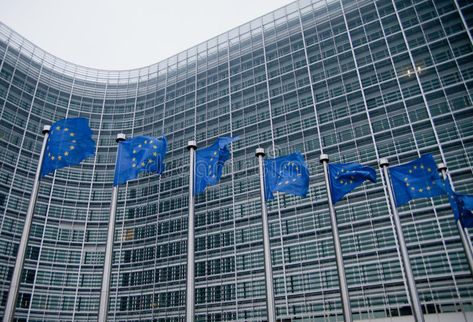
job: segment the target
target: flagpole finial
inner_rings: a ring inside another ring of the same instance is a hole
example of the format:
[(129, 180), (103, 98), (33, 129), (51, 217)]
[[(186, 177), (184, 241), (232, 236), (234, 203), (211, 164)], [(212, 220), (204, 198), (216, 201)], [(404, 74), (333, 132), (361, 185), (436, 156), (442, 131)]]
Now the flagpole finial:
[(380, 159), (379, 160), (379, 165), (380, 167), (389, 166), (389, 162), (388, 158), (382, 158)]
[(116, 137), (116, 142), (118, 143), (122, 141), (125, 141), (126, 139), (126, 134), (122, 133), (118, 133)]
[(196, 149), (197, 147), (196, 141), (195, 140), (192, 140), (188, 141), (188, 143), (187, 148), (190, 149)]
[(256, 157), (262, 156), (263, 158), (265, 155), (264, 148), (257, 148), (255, 152)]
[(445, 171), (447, 170), (447, 166), (443, 163), (439, 163), (437, 166), (438, 171), (440, 172)]
[(320, 156), (319, 161), (320, 159), (320, 163), (327, 162), (329, 162), (329, 158), (328, 154), (326, 154), (322, 153)]
[(49, 133), (51, 128), (51, 126), (49, 125), (44, 125), (42, 132), (44, 134)]

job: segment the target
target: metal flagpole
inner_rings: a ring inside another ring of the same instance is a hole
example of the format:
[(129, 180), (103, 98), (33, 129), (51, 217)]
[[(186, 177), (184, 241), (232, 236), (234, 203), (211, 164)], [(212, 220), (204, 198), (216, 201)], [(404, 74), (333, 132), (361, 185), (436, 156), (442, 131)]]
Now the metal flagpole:
[(327, 154), (320, 154), (320, 161), (323, 165), (327, 195), (330, 213), (332, 233), (334, 244), (338, 276), (340, 287), (340, 292), (341, 296), (344, 320), (346, 322), (352, 322), (352, 318), (350, 302), (344, 267), (342, 251), (338, 230), (336, 214), (332, 201), (329, 179), (328, 167), (329, 157)]
[(265, 199), (264, 171), (263, 158), (265, 155), (264, 148), (257, 148), (255, 154), (258, 159), (259, 169), (260, 192), (261, 204), (263, 235), (264, 260), (265, 272), (266, 295), (267, 305), (267, 316), (268, 322), (276, 322), (275, 304), (274, 295), (273, 279), (271, 255), (270, 245), (269, 228), (267, 215), (267, 211)]
[[(459, 232), (460, 238), (465, 252), (471, 273), (473, 274), (473, 252), (472, 247), (465, 232), (465, 231), (462, 226), (460, 220), (457, 220), (456, 223), (457, 228)], [(440, 163), (437, 167), (439, 172), (441, 172), (441, 174), (444, 180), (447, 180), (448, 175), (447, 174), (447, 168), (445, 164), (444, 163)]]
[(195, 322), (195, 310), (194, 306), (195, 302), (195, 280), (194, 282), (195, 274), (195, 241), (194, 224), (195, 220), (194, 207), (194, 196), (196, 151), (197, 148), (196, 141), (188, 141), (188, 150), (190, 151), (189, 174), (189, 204), (188, 227), (187, 259), (187, 269), (186, 302), (186, 322)]
[(411, 301), (411, 305), (413, 312), (414, 317), (416, 322), (424, 322), (424, 318), (414, 278), (409, 260), (408, 253), (403, 234), (400, 220), (395, 203), (390, 179), (389, 178), (388, 170), (389, 162), (387, 158), (382, 158), (378, 161), (383, 173), (386, 183), (389, 196), (390, 205), (393, 216), (395, 227), (403, 264), (404, 272), (407, 280), (409, 295)]
[[(108, 308), (109, 303), (110, 287), (111, 273), (113, 254), (113, 248), (115, 228), (116, 214), (118, 195), (118, 190), (119, 188), (117, 184), (116, 186), (113, 186), (111, 202), (109, 221), (108, 227), (106, 248), (102, 283), (100, 297), (100, 301), (98, 317), (98, 322), (107, 322)], [(126, 139), (126, 135), (122, 133), (118, 133), (116, 138), (116, 142), (118, 143)], [(120, 147), (118, 146), (116, 159), (118, 160), (119, 155)]]
[(26, 215), (25, 222), (19, 246), (15, 265), (12, 277), (3, 320), (5, 322), (11, 322), (13, 321), (16, 305), (20, 283), (21, 275), (23, 268), (26, 250), (33, 219), (33, 215), (39, 190), (39, 181), (41, 173), (41, 169), (50, 129), (50, 125), (45, 125), (42, 132), (44, 135), (43, 142), (39, 158), (31, 195)]

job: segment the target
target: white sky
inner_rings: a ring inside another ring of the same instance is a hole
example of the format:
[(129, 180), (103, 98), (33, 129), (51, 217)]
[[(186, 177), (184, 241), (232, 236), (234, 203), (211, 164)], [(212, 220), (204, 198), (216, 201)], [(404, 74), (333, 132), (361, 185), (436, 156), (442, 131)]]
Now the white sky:
[(292, 0), (172, 0), (168, 1), (156, 0), (0, 0), (0, 20), (20, 34), (48, 52), (65, 60), (81, 65), (103, 69), (128, 69), (146, 66), (160, 61), (222, 33), (294, 1)]

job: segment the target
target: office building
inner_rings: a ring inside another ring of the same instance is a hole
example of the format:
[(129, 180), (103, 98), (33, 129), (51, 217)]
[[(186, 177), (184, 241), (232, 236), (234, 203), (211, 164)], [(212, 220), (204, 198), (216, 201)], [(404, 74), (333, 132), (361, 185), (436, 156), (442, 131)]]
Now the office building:
[[(196, 140), (199, 148), (209, 145), (219, 136), (241, 136), (232, 146), (232, 159), (226, 164), (221, 182), (196, 198), (196, 320), (201, 321), (264, 321), (266, 316), (262, 238), (256, 147), (263, 147), (272, 156), (298, 151), (304, 154), (311, 171), (310, 191), (307, 199), (280, 194), (268, 205), (277, 317), (284, 321), (342, 321), (342, 313), (320, 153), (328, 153), (332, 162), (359, 162), (379, 169), (377, 159), (387, 156), (393, 165), (410, 161), (425, 153), (432, 153), (438, 163), (445, 160), (457, 191), (473, 194), (473, 3), (461, 0), (385, 1), (363, 0), (297, 1), (153, 65), (128, 71), (105, 71), (79, 66), (47, 53), (1, 23), (0, 27), (0, 290), (2, 294), (0, 316), (3, 312), (43, 137), (42, 127), (64, 117), (88, 117), (97, 143), (97, 155), (74, 167), (62, 169), (42, 179), (29, 242), (16, 315), (20, 321), (86, 321), (97, 317), (116, 150), (115, 134), (167, 136), (169, 144), (164, 175), (145, 175), (120, 187), (116, 226), (109, 317), (109, 321), (184, 321), (188, 192), (188, 140)], [(354, 320), (412, 316), (396, 245), (395, 234), (379, 172), (377, 184), (365, 183), (336, 206)], [(473, 282), (447, 198), (417, 200), (399, 209), (417, 287), (425, 313), (466, 316), (473, 311)]]

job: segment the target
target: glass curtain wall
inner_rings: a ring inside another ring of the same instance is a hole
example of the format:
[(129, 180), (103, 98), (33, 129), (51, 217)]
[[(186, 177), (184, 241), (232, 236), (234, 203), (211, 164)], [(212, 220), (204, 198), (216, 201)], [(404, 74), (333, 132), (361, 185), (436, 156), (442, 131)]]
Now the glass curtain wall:
[[(472, 43), (473, 5), (467, 1), (447, 0), (400, 1), (336, 0), (318, 1), (300, 0), (156, 64), (131, 71), (104, 71), (73, 65), (43, 51), (5, 25), (0, 24), (0, 265), (1, 315), (5, 304), (42, 140), (41, 127), (64, 117), (88, 117), (97, 145), (96, 156), (75, 167), (58, 170), (42, 180), (28, 247), (16, 317), (23, 321), (86, 321), (97, 317), (116, 149), (115, 134), (166, 136), (169, 144), (164, 175), (144, 175), (120, 188), (115, 236), (109, 321), (184, 321), (185, 299), (188, 174), (187, 141), (195, 139), (200, 148), (211, 144), (219, 136), (240, 136), (241, 140), (233, 144), (231, 161), (226, 164), (221, 182), (196, 198), (196, 313), (198, 321), (261, 321), (266, 319), (263, 257), (256, 147), (264, 147), (270, 157), (297, 151), (304, 153), (312, 174), (308, 198), (280, 195), (268, 205), (277, 316), (282, 320), (341, 321), (342, 313), (322, 168), (317, 161), (321, 152), (329, 154), (332, 162), (358, 162), (377, 168), (377, 158), (388, 157), (393, 166), (432, 152), (437, 162), (446, 161), (457, 191), (473, 193), (473, 48)], [(338, 220), (354, 319), (363, 319), (411, 315), (393, 228), (380, 178), (377, 184), (366, 184), (337, 204)], [(447, 198), (419, 200), (398, 208), (424, 313), (473, 312), (473, 283)]]

